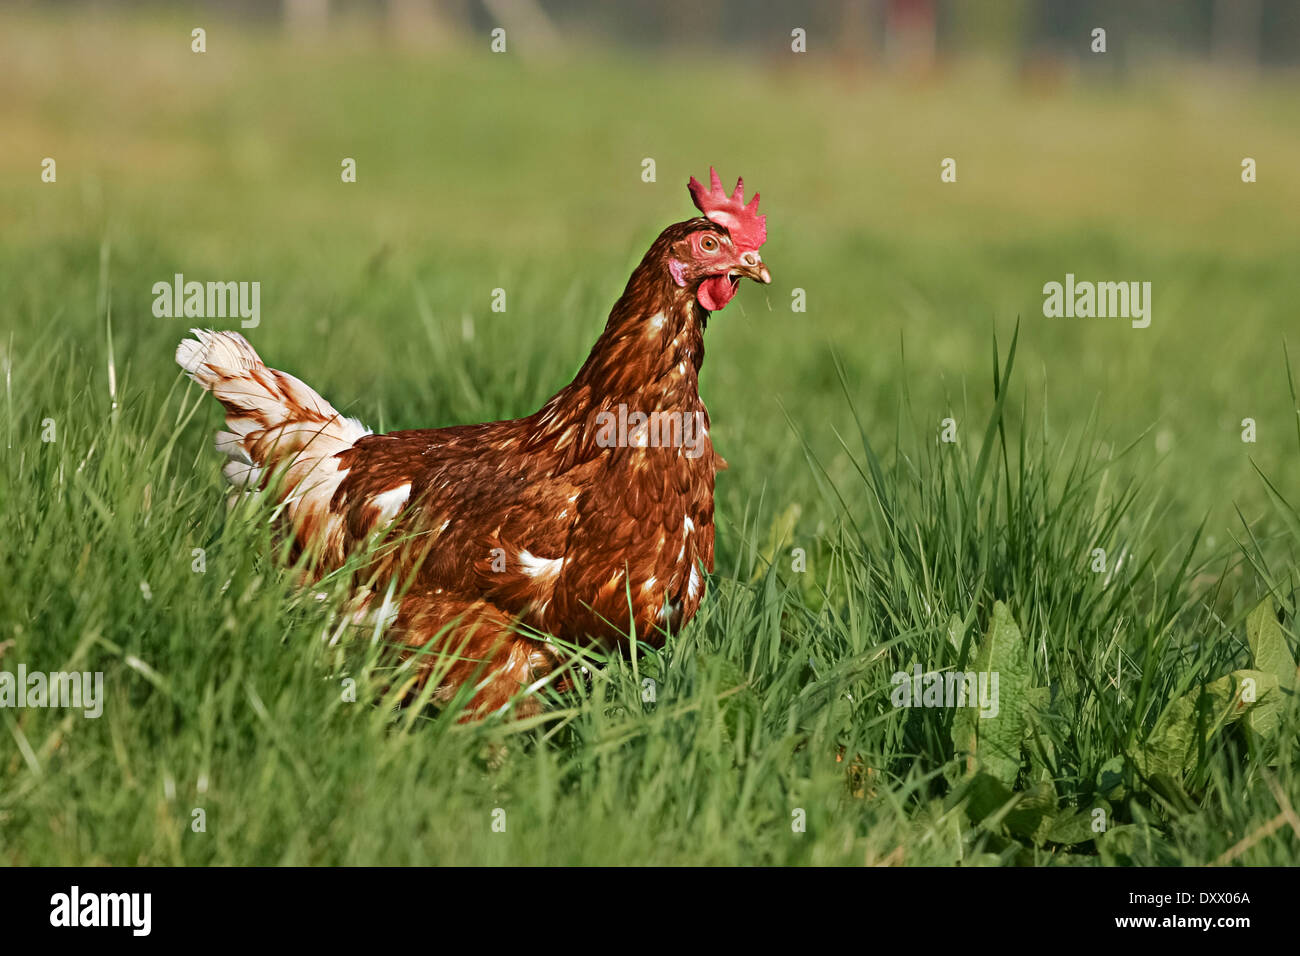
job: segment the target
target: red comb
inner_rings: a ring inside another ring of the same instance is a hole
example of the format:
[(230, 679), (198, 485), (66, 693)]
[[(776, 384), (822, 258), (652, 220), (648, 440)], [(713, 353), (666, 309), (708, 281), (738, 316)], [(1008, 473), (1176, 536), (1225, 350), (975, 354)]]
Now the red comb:
[(710, 167), (711, 186), (709, 191), (705, 190), (702, 184), (691, 176), (689, 183), (689, 189), (695, 205), (709, 220), (727, 229), (738, 249), (745, 251), (758, 249), (766, 240), (766, 217), (757, 213), (760, 195), (756, 192), (748, 206), (744, 204), (743, 179), (739, 178), (733, 194), (729, 197), (724, 193), (720, 179), (714, 168)]

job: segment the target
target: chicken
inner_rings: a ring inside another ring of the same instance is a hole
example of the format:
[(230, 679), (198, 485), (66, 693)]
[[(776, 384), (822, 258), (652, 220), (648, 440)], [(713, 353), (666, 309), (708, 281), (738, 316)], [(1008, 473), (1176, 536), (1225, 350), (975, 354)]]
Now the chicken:
[(692, 176), (688, 189), (702, 216), (666, 227), (639, 263), (578, 375), (532, 415), (515, 420), (377, 434), (341, 414), (297, 377), (267, 367), (241, 334), (198, 330), (179, 344), (176, 359), (185, 372), (223, 405), (227, 419), (215, 445), (228, 458), (223, 474), (239, 490), (271, 496), (297, 562), (312, 580), (335, 569), (360, 550), (368, 563), (353, 576), (358, 616), (382, 614), (390, 637), (417, 659), (422, 676), (436, 675), (435, 701), (447, 702), (472, 681), (462, 719), (475, 719), (513, 705), (517, 716), (539, 712), (535, 689), (566, 657), (547, 635), (581, 646), (616, 647), (635, 635), (657, 647), (697, 613), (714, 562), (714, 473), (727, 465), (713, 450), (698, 384), (707, 319), (734, 297), (741, 277), (772, 281), (758, 251), (767, 236), (756, 193), (746, 206), (742, 180), (728, 197), (713, 169), (708, 190)]

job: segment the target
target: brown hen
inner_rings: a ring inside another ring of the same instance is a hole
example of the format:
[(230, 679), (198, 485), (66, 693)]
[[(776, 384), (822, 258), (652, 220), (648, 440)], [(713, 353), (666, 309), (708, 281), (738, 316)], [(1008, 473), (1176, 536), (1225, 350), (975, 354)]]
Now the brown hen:
[(712, 169), (709, 190), (692, 178), (689, 192), (703, 215), (663, 230), (639, 264), (577, 377), (528, 418), (374, 435), (291, 375), (269, 368), (240, 334), (197, 330), (178, 347), (177, 360), (190, 377), (220, 400), (228, 416), (215, 444), (229, 458), (223, 473), (238, 489), (273, 495), (296, 555), (313, 578), (337, 568), (358, 549), (368, 548), (369, 564), (354, 576), (359, 615), (385, 613), (390, 635), (407, 648), (419, 649), (422, 673), (439, 675), (434, 699), (449, 701), (468, 680), (473, 682), (465, 720), (516, 704), (516, 714), (537, 712), (536, 697), (526, 692), (544, 679), (565, 656), (546, 636), (612, 648), (633, 633), (656, 646), (695, 615), (714, 564), (714, 472), (727, 466), (713, 450), (698, 383), (707, 317), (732, 299), (741, 276), (771, 282), (758, 250), (767, 237), (756, 194), (746, 207), (741, 181), (729, 198)]

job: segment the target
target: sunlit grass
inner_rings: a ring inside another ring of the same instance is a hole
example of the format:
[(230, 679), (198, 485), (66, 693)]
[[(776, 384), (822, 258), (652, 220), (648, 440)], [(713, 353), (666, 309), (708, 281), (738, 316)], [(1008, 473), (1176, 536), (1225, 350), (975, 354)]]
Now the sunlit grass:
[[(1295, 169), (1300, 135), (1273, 89), (1209, 116), (1217, 92), (1151, 81), (1147, 96), (1077, 89), (1043, 101), (983, 73), (924, 89), (780, 67), (747, 74), (761, 109), (718, 129), (690, 60), (614, 62), (603, 52), (534, 67), (460, 55), (427, 62), (365, 42), (294, 53), (269, 35), (228, 33), (200, 60), (161, 27), (15, 21), (0, 42), (13, 68), (0, 85), (0, 337), (5, 383), (0, 480), (0, 667), (104, 670), (109, 699), (97, 721), (54, 711), (0, 709), (0, 858), (17, 863), (674, 863), (1295, 862), (1300, 836), (1285, 828), (1246, 849), (1233, 849), (1299, 799), (1294, 698), (1266, 746), (1235, 725), (1215, 734), (1176, 789), (1137, 774), (1130, 759), (1172, 699), (1250, 663), (1244, 617), (1272, 587), (1294, 652), (1296, 408), (1280, 346), (1298, 296)], [(718, 570), (699, 618), (664, 648), (597, 666), (537, 722), (458, 726), (455, 711), (392, 707), (392, 669), (369, 634), (338, 630), (333, 604), (294, 591), (259, 514), (227, 511), (211, 440), (218, 409), (181, 379), (170, 358), (186, 322), (153, 318), (151, 284), (174, 274), (262, 282), (262, 326), (246, 331), (264, 355), (376, 429), (441, 425), (529, 413), (577, 370), (635, 261), (660, 227), (690, 214), (683, 181), (713, 164), (763, 192), (775, 286), (748, 289), (710, 323), (702, 390), (729, 470), (718, 477)], [(950, 711), (891, 707), (894, 671), (967, 666), (1001, 599), (1032, 646), (1032, 687), (1047, 689), (1015, 786), (1022, 796), (1049, 778), (1062, 816), (1108, 801), (1109, 836), (1070, 843), (1035, 841), (974, 810), (988, 793), (960, 774)], [(1154, 282), (1154, 324), (1043, 319), (1041, 285), (1065, 274)], [(1248, 188), (1237, 177), (1241, 155), (1257, 155), (1265, 172)], [(938, 158), (958, 156), (959, 184), (939, 185)], [(58, 184), (39, 183), (39, 159), (58, 157)], [(358, 158), (358, 184), (339, 183), (341, 157)], [(658, 159), (658, 183), (639, 181), (644, 156)], [(1242, 418), (1257, 419), (1259, 442), (1240, 441)], [(489, 311), (495, 287), (508, 289), (508, 312)], [(807, 290), (808, 312), (790, 311), (792, 288)], [(938, 441), (950, 416), (958, 441)]]

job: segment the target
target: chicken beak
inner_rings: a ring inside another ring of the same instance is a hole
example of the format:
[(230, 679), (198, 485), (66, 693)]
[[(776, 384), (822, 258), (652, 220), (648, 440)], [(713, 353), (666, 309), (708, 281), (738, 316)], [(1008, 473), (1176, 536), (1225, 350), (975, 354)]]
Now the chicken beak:
[(755, 252), (747, 252), (742, 256), (739, 264), (732, 270), (732, 274), (751, 278), (763, 284), (770, 284), (772, 280), (768, 269)]

